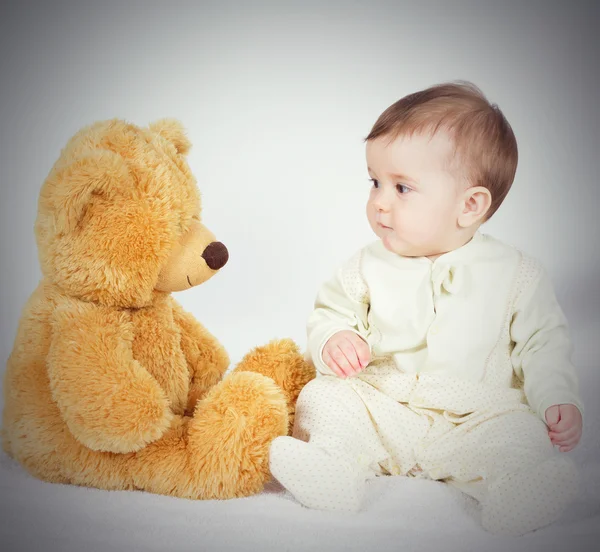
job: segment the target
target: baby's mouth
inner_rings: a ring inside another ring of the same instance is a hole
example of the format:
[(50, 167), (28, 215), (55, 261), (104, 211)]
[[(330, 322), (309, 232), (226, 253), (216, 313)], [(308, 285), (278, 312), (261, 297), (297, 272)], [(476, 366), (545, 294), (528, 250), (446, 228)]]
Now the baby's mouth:
[(379, 226), (384, 229), (389, 229), (391, 230), (392, 228), (381, 223), (378, 223)]

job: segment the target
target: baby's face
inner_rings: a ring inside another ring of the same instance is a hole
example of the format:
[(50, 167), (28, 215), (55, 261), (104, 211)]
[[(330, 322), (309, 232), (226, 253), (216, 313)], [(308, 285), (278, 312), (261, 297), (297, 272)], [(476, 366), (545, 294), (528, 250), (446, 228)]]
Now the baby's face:
[(367, 216), (372, 229), (389, 251), (405, 256), (434, 256), (455, 248), (460, 229), (457, 221), (461, 208), (462, 194), (467, 187), (465, 181), (456, 177), (449, 169), (453, 147), (446, 133), (439, 131), (432, 137), (416, 134), (410, 137), (400, 136), (389, 144), (389, 137), (384, 136), (368, 142), (366, 149), (367, 165), (373, 184), (367, 205)]

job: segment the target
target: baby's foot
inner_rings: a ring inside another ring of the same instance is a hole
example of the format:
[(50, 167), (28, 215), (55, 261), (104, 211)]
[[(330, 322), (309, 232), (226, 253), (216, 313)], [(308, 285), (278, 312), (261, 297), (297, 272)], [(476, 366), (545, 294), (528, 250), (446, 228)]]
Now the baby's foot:
[(358, 511), (364, 495), (366, 474), (363, 468), (359, 465), (352, 466), (350, 462), (340, 457), (336, 457), (322, 449), (303, 441), (290, 437), (278, 437), (272, 441), (270, 452), (270, 469), (273, 476), (304, 506), (321, 510)]
[(576, 497), (578, 485), (578, 476), (576, 467), (570, 459), (554, 457), (531, 469), (508, 475), (489, 487), (487, 497), (482, 503), (482, 524), (485, 529), (496, 534), (519, 536), (552, 523), (557, 520), (565, 509)]

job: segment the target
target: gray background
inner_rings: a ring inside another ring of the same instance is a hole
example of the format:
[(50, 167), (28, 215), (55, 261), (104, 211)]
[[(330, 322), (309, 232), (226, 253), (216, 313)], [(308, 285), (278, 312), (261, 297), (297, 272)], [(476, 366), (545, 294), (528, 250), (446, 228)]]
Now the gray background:
[(504, 111), (518, 138), (520, 161), (515, 183), (504, 205), (483, 230), (538, 257), (547, 266), (571, 326), (586, 408), (586, 433), (575, 455), (582, 463), (600, 453), (598, 437), (600, 330), (599, 112), (598, 108), (600, 3), (575, 1), (321, 2), (20, 2), (3, 2), (0, 11), (0, 87), (1, 285), (0, 374), (11, 349), (21, 308), (40, 279), (33, 229), (39, 188), (67, 139), (82, 126), (103, 118), (122, 117), (142, 126), (167, 115), (182, 120), (194, 145), (189, 158), (204, 199), (204, 221), (230, 250), (230, 261), (220, 274), (204, 285), (176, 296), (226, 345), (234, 362), (252, 347), (276, 337), (289, 336), (305, 347), (305, 324), (318, 286), (342, 260), (373, 238), (363, 212), (369, 186), (362, 140), (381, 111), (401, 96), (441, 81), (463, 79), (474, 81)]

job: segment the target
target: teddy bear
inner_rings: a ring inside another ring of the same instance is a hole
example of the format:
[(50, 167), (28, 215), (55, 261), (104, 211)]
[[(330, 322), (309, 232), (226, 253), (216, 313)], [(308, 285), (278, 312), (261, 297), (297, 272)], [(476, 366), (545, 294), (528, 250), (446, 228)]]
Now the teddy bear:
[(5, 375), (2, 439), (4, 450), (35, 476), (47, 481), (115, 490), (137, 490), (192, 499), (223, 499), (258, 494), (270, 477), (268, 459), (271, 440), (290, 431), (298, 392), (316, 374), (291, 339), (274, 340), (249, 352), (233, 370), (228, 372), (229, 358), (221, 343), (171, 295), (201, 284), (217, 273), (228, 261), (228, 249), (202, 224), (200, 194), (186, 159), (191, 145), (180, 122), (165, 118), (143, 128), (117, 118), (90, 125), (74, 134), (62, 151), (40, 190), (35, 230), (42, 279), (24, 307)]

